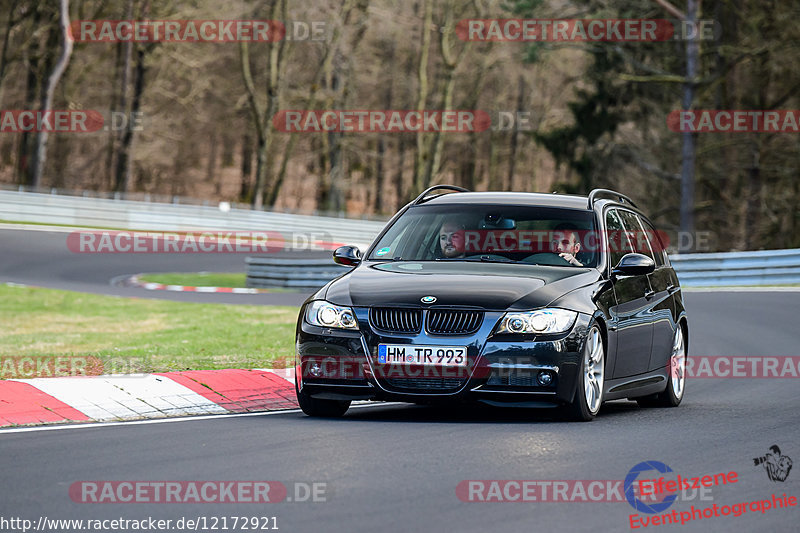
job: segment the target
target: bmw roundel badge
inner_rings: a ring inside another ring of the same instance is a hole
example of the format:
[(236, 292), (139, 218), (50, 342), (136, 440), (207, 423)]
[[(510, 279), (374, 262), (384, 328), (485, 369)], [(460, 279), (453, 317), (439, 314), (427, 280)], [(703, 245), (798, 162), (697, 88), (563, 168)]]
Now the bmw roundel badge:
[(424, 303), (429, 304), (433, 303), (437, 301), (437, 298), (434, 296), (425, 296), (421, 298), (421, 302)]

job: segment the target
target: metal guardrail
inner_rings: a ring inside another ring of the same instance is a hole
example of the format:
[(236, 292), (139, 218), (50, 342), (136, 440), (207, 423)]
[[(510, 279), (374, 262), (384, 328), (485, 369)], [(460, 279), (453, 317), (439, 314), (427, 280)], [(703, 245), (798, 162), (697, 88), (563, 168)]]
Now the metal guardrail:
[(793, 284), (800, 284), (800, 249), (741, 252), (707, 253), (672, 255), (670, 258), (682, 286), (690, 287), (697, 286), (759, 286)]
[[(64, 196), (68, 197), (104, 199), (129, 201), (149, 203), (212, 207), (225, 204), (231, 208), (248, 211), (252, 210), (251, 204), (236, 202), (220, 202), (177, 195), (171, 195), (140, 192), (116, 192), (66, 189), (41, 187), (33, 187), (25, 185), (15, 185), (0, 183), (0, 191), (44, 194), (50, 196)], [(327, 211), (315, 210), (310, 213), (306, 210), (286, 208), (277, 209), (263, 208), (261, 211), (312, 216), (319, 216), (333, 218), (354, 218), (352, 217), (345, 217), (344, 213), (337, 211)], [(378, 215), (360, 215), (357, 219), (370, 221), (385, 222), (386, 217)]]
[(283, 233), (286, 240), (292, 240), (296, 234), (303, 242), (314, 241), (354, 244), (365, 248), (383, 228), (386, 222), (327, 216), (317, 216), (233, 208), (223, 202), (219, 207), (147, 202), (0, 190), (0, 220), (76, 226), (83, 226), (129, 230), (164, 231), (172, 232), (208, 230), (223, 231), (274, 231)]
[(335, 278), (350, 271), (351, 267), (342, 266), (333, 262), (332, 258), (311, 259), (305, 258), (298, 258), (294, 259), (257, 256), (246, 258), (247, 269), (246, 280), (247, 287), (258, 288), (273, 288), (277, 287), (310, 289), (319, 288)]
[[(800, 283), (800, 249), (792, 250), (774, 250), (764, 251), (673, 255), (671, 260), (683, 287), (714, 286), (762, 286)], [(334, 264), (331, 258), (311, 259), (279, 259), (264, 257), (247, 257), (247, 287), (274, 287), (319, 288), (331, 280), (347, 272), (348, 268)]]
[[(217, 207), (90, 197), (9, 190), (0, 186), (0, 220), (121, 229), (171, 232), (208, 230), (225, 231), (275, 231), (283, 233), (291, 242), (298, 236), (301, 243), (317, 242), (354, 244), (364, 251), (385, 225), (384, 221), (242, 209), (223, 203)], [(800, 283), (800, 249), (745, 252), (682, 254), (671, 255), (671, 260), (683, 286), (757, 286)], [(347, 269), (325, 259), (312, 264), (307, 263), (288, 266), (276, 264), (252, 265), (255, 283), (274, 281), (279, 285), (256, 285), (252, 286), (319, 287)], [(268, 277), (267, 269), (273, 269), (275, 278)]]

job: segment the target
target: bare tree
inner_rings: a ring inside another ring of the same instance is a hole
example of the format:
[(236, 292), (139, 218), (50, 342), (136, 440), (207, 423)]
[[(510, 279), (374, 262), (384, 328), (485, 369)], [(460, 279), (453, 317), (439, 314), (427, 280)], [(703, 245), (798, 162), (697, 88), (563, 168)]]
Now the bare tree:
[[(415, 109), (422, 112), (426, 107), (428, 96), (428, 66), (431, 43), (431, 34), (433, 22), (433, 10), (431, 0), (423, 0), (423, 20), (421, 28), (422, 42), (419, 54), (418, 71), (418, 91)], [(414, 172), (414, 194), (420, 194), (425, 187), (426, 182), (425, 173), (425, 166), (429, 156), (425, 133), (418, 131), (416, 137), (416, 148)]]
[[(279, 82), (284, 69), (286, 40), (268, 42), (269, 56), (267, 63), (265, 92), (266, 100), (265, 106), (260, 102), (251, 70), (249, 45), (245, 40), (240, 42), (240, 52), (241, 74), (243, 79), (252, 116), (252, 121), (256, 131), (257, 151), (256, 183), (252, 199), (252, 206), (256, 209), (261, 209), (264, 204), (264, 199), (271, 161), (269, 159), (270, 150), (273, 139), (271, 124), (272, 119), (279, 108), (280, 100)], [(280, 13), (282, 19), (286, 21), (286, 0), (273, 0), (269, 16), (270, 20), (277, 20)]]
[[(59, 26), (62, 37), (61, 45), (62, 50), (57, 62), (48, 80), (44, 97), (40, 109), (43, 114), (49, 113), (52, 109), (53, 96), (57, 85), (67, 67), (72, 53), (73, 43), (69, 31), (69, 0), (60, 0)], [(49, 132), (45, 129), (38, 134), (35, 155), (32, 172), (32, 185), (36, 187), (40, 186), (46, 155), (47, 143)]]

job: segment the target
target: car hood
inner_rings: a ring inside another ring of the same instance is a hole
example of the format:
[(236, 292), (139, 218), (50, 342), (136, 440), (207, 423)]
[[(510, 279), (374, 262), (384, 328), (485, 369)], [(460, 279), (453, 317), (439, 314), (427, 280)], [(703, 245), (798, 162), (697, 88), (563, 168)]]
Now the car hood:
[(430, 305), (478, 307), (488, 310), (531, 309), (545, 306), (571, 291), (598, 281), (600, 274), (596, 269), (496, 263), (446, 262), (393, 262), (389, 263), (365, 263), (330, 284), (324, 298), (334, 304), (360, 307), (381, 306), (429, 306), (421, 302), (421, 297), (434, 296), (437, 300)]

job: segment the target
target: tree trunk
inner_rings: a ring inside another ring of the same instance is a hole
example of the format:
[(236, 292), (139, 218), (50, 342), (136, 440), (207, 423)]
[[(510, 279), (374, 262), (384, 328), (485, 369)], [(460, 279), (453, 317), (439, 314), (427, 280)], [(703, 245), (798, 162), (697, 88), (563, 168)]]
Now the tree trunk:
[(253, 141), (248, 133), (245, 133), (242, 143), (241, 179), (240, 199), (244, 201), (249, 199), (252, 175), (252, 165), (253, 149), (252, 145)]
[(405, 162), (405, 156), (407, 140), (405, 135), (401, 135), (398, 142), (398, 151), (396, 172), (394, 177), (395, 191), (397, 201), (396, 210), (402, 208), (405, 204), (404, 177), (403, 167)]
[(134, 91), (130, 111), (127, 117), (126, 127), (122, 130), (122, 134), (117, 161), (117, 182), (120, 186), (118, 190), (125, 192), (131, 191), (132, 186), (132, 146), (134, 137), (133, 122), (134, 117), (138, 115), (141, 104), (141, 99), (144, 88), (145, 68), (144, 64), (145, 52), (144, 48), (140, 48), (137, 52)]
[[(446, 3), (444, 20), (440, 28), (440, 46), (444, 71), (444, 81), (442, 97), (442, 110), (451, 110), (453, 106), (453, 99), (455, 80), (454, 74), (466, 48), (463, 47), (457, 55), (452, 52), (452, 37), (455, 33), (454, 26), (454, 0), (450, 0)], [(434, 134), (432, 145), (432, 153), (425, 171), (423, 182), (423, 188), (429, 187), (433, 182), (441, 170), (444, 147), (444, 135), (441, 129)]]
[[(428, 94), (428, 80), (427, 71), (430, 51), (432, 24), (432, 5), (431, 0), (423, 0), (423, 8), (422, 41), (419, 58), (418, 71), (418, 94), (415, 108), (419, 111), (425, 111)], [(426, 141), (426, 136), (421, 130), (416, 133), (416, 148), (414, 172), (414, 181), (413, 192), (415, 196), (424, 190), (425, 168), (429, 156)]]
[[(112, 131), (114, 152), (112, 158), (113, 162), (114, 190), (123, 193), (128, 191), (125, 174), (128, 163), (128, 157), (125, 151), (125, 141), (126, 129), (118, 131)], [(118, 112), (125, 114), (127, 119), (131, 119), (128, 108), (128, 96), (131, 74), (131, 64), (134, 44), (131, 40), (121, 43), (120, 85), (118, 107)], [(126, 6), (126, 13), (125, 17), (128, 21), (133, 18), (133, 0), (128, 0)]]
[[(515, 120), (515, 128), (510, 132), (511, 136), (510, 141), (510, 150), (508, 170), (506, 182), (508, 186), (507, 190), (513, 190), (514, 176), (516, 168), (516, 161), (517, 155), (519, 134), (517, 121)], [(517, 111), (523, 111), (524, 108), (526, 85), (524, 77), (521, 74), (518, 78), (518, 86)]]
[[(305, 112), (314, 110), (316, 104), (318, 88), (322, 85), (324, 79), (330, 75), (331, 63), (335, 57), (342, 34), (341, 28), (335, 27), (330, 43), (325, 51), (309, 89), (309, 95), (306, 101)], [(273, 205), (276, 201), (286, 176), (288, 165), (297, 141), (297, 133), (291, 133), (285, 149), (279, 173), (271, 189), (268, 199), (268, 204)], [(328, 180), (329, 176), (324, 174), (326, 155), (321, 155), (321, 168), (323, 173), (320, 177), (317, 198), (317, 204), (318, 208), (327, 202), (329, 187)], [(341, 19), (347, 23), (351, 13), (356, 6), (354, 0), (342, 0)], [(357, 32), (352, 48), (355, 48), (363, 36), (366, 26), (362, 23), (360, 28)], [(366, 14), (368, 0), (361, 0), (359, 9)], [(327, 142), (327, 138), (323, 134), (323, 143)]]
[(9, 3), (8, 10), (8, 14), (6, 22), (6, 30), (4, 35), (2, 47), (2, 53), (0, 53), (0, 106), (2, 106), (3, 98), (3, 82), (8, 62), (8, 50), (10, 34), (14, 28), (15, 22), (13, 19), (13, 14), (18, 4), (18, 0), (13, 0)]
[[(60, 0), (59, 7), (60, 7), (59, 24), (62, 37), (62, 50), (55, 67), (49, 77), (43, 101), (40, 109), (43, 114), (51, 111), (55, 89), (69, 62), (74, 44), (69, 33), (69, 0)], [(47, 144), (49, 132), (45, 129), (37, 137), (37, 143), (34, 162), (32, 181), (33, 187), (40, 187), (46, 156)]]
[[(680, 208), (680, 228), (682, 232), (690, 233), (694, 231), (695, 177), (696, 134), (691, 132), (683, 132), (682, 137), (681, 203)], [(690, 110), (693, 104), (698, 60), (699, 56), (699, 46), (694, 32), (686, 45), (686, 81), (684, 85), (682, 106), (683, 110)], [(691, 27), (695, 27), (698, 17), (700, 0), (687, 0), (686, 20)]]
[[(387, 148), (386, 135), (381, 133), (378, 138), (377, 145), (377, 152), (375, 178), (375, 189), (374, 200), (372, 204), (373, 212), (382, 214), (385, 210), (384, 196), (385, 168), (385, 161)], [(393, 83), (387, 83), (385, 88), (384, 97), (384, 107), (388, 110), (392, 110), (393, 100)], [(390, 65), (394, 64), (395, 60), (395, 43), (390, 40), (386, 63)]]
[[(241, 72), (245, 86), (257, 137), (257, 159), (256, 182), (251, 206), (255, 209), (259, 209), (263, 207), (266, 194), (268, 177), (270, 173), (270, 159), (269, 154), (273, 138), (271, 123), (272, 119), (279, 108), (279, 83), (285, 58), (285, 40), (269, 43), (269, 57), (267, 62), (266, 83), (266, 108), (262, 109), (257, 99), (255, 86), (250, 68), (250, 57), (248, 43), (244, 41), (240, 42), (240, 52)], [(270, 20), (286, 19), (286, 0), (275, 0), (270, 11)]]
[(751, 150), (751, 164), (747, 176), (747, 189), (745, 213), (744, 221), (746, 225), (744, 233), (744, 245), (746, 250), (762, 248), (758, 243), (764, 243), (758, 234), (760, 230), (760, 209), (761, 187), (760, 164), (760, 138), (757, 138), (752, 141)]

